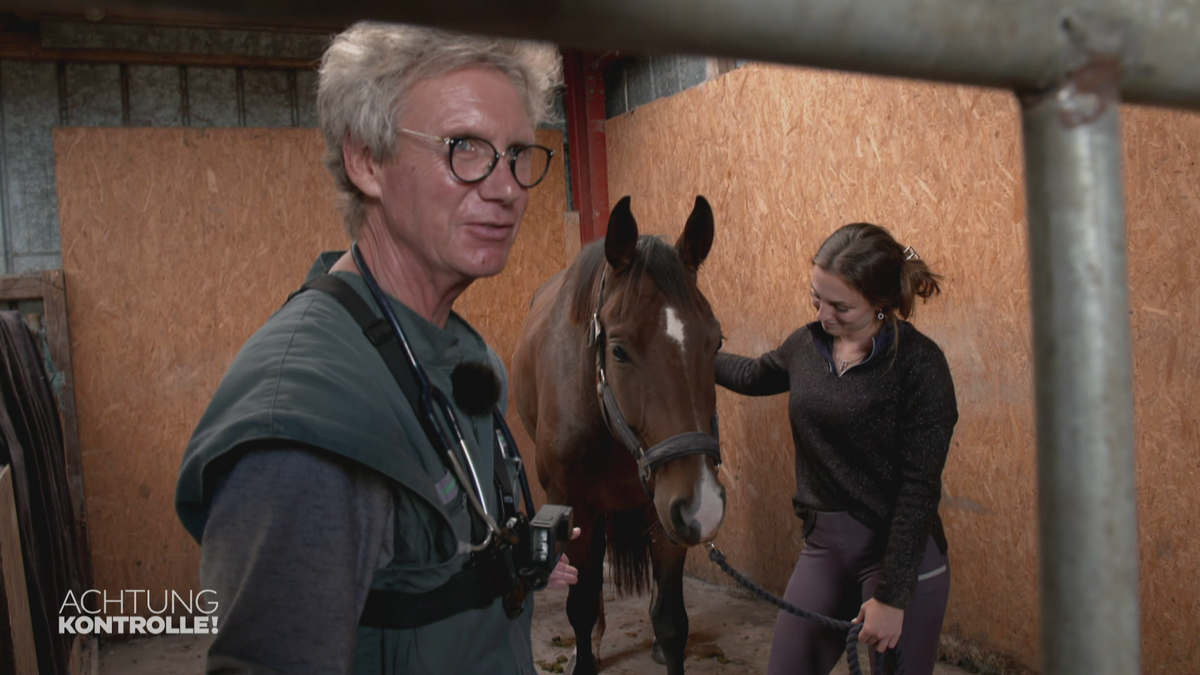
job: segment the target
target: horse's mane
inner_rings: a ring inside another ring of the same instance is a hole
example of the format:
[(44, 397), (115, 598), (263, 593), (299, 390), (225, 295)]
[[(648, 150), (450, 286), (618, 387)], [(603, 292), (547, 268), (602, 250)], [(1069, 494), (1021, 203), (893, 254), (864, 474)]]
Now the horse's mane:
[[(685, 268), (676, 249), (656, 235), (641, 235), (636, 246), (634, 259), (625, 273), (617, 277), (608, 277), (605, 290), (606, 302), (621, 288), (639, 282), (643, 274), (648, 273), (667, 301), (692, 311), (700, 302), (700, 296), (695, 284), (695, 274)], [(571, 321), (577, 325), (589, 321), (596, 306), (597, 280), (602, 270), (607, 265), (603, 240), (597, 240), (583, 248), (567, 276), (567, 282), (571, 288)]]

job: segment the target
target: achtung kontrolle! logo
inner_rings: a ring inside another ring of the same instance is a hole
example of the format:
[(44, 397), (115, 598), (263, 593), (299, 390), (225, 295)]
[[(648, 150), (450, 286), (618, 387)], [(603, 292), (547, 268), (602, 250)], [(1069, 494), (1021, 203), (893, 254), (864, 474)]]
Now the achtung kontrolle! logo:
[(218, 618), (215, 613), (219, 604), (214, 590), (188, 591), (186, 595), (173, 591), (164, 591), (160, 594), (144, 590), (122, 590), (113, 597), (107, 590), (89, 589), (77, 595), (69, 591), (59, 610), (59, 634), (206, 634), (218, 632)]

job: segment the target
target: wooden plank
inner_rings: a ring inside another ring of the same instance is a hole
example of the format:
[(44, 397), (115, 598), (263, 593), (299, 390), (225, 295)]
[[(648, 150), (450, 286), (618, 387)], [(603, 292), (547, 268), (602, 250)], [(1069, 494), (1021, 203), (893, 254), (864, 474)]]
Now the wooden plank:
[(0, 275), (0, 302), (10, 302), (22, 300), (41, 299), (43, 291), (43, 280), (40, 272), (33, 273)]
[(41, 297), (43, 301), (43, 321), (45, 326), (50, 358), (63, 378), (56, 394), (60, 408), (66, 469), (76, 532), (76, 552), (80, 565), (84, 588), (92, 588), (93, 576), (82, 467), (81, 448), (76, 415), (75, 392), (67, 314), (65, 279), (62, 270), (46, 270), (41, 273)]
[(239, 67), (269, 69), (310, 69), (315, 67), (313, 60), (235, 55), (211, 54), (165, 54), (124, 50), (92, 49), (49, 49), (8, 44), (0, 44), (0, 59), (11, 60), (46, 61), (80, 63), (116, 63), (136, 65), (180, 65), (210, 67)]
[(38, 673), (37, 661), (29, 603), (27, 594), (21, 543), (10, 466), (0, 467), (0, 574), (3, 578), (2, 588), (7, 612), (5, 616), (0, 616), (0, 621), (7, 634), (2, 638), (6, 643), (11, 639), (11, 663), (5, 655), (0, 666), (13, 667), (11, 672), (34, 675)]
[(89, 635), (77, 634), (73, 640), (69, 664), (69, 675), (97, 675), (99, 671), (98, 657), (99, 647), (98, 638)]
[(43, 61), (82, 63), (114, 63), (148, 65), (180, 65), (214, 67), (278, 68), (283, 69), (310, 69), (316, 67), (313, 59), (241, 55), (185, 53), (166, 53), (135, 51), (124, 49), (104, 49), (50, 48), (41, 46), (37, 35), (9, 30), (0, 32), (0, 60)]
[(61, 385), (55, 393), (60, 410), (66, 468), (76, 530), (75, 550), (81, 565), (84, 587), (91, 588), (93, 579), (82, 472), (81, 448), (78, 431), (65, 290), (65, 280), (61, 269), (0, 276), (0, 302), (15, 302), (25, 300), (39, 300), (43, 302), (43, 318), (51, 360), (62, 376)]

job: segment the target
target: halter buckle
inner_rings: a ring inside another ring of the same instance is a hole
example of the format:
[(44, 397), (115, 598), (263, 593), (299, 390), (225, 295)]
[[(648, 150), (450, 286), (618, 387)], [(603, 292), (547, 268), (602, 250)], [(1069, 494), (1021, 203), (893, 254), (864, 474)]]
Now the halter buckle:
[(597, 311), (593, 313), (591, 320), (591, 329), (588, 336), (588, 346), (592, 347), (597, 345), (602, 332), (602, 331), (598, 316), (598, 308)]

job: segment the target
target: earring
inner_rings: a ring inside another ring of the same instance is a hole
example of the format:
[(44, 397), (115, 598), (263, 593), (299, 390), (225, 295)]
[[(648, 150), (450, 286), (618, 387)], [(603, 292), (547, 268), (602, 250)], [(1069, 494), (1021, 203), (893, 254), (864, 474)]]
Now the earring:
[(881, 309), (879, 312), (878, 310), (877, 316), (876, 318), (881, 321), (885, 319), (885, 316)]

